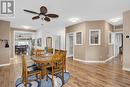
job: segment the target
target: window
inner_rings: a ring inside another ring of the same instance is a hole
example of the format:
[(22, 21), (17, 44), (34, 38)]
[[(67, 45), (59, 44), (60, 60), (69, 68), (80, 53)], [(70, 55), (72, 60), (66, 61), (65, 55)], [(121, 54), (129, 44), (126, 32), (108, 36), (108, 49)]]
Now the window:
[(82, 32), (76, 32), (76, 45), (82, 45), (83, 43), (83, 37)]
[(101, 40), (100, 33), (100, 29), (93, 29), (89, 30), (89, 45), (100, 45), (100, 38)]

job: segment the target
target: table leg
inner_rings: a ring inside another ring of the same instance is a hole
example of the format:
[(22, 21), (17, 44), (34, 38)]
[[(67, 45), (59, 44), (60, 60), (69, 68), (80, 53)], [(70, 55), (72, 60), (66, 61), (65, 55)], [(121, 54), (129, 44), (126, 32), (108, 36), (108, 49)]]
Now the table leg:
[(43, 80), (45, 75), (47, 78), (47, 75), (46, 64), (42, 64), (42, 78)]
[(44, 77), (44, 64), (41, 64), (42, 74), (42, 80)]

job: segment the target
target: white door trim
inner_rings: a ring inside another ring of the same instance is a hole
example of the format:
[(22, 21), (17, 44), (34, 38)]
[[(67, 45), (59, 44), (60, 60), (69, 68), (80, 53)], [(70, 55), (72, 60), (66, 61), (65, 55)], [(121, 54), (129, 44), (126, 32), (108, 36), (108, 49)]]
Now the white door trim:
[[(67, 53), (67, 57), (69, 57), (73, 56), (74, 58), (74, 51), (75, 39), (75, 32), (69, 32), (71, 33), (66, 33), (66, 49), (68, 52)], [(69, 50), (69, 35), (72, 34), (73, 36), (73, 55), (70, 55), (68, 54)]]

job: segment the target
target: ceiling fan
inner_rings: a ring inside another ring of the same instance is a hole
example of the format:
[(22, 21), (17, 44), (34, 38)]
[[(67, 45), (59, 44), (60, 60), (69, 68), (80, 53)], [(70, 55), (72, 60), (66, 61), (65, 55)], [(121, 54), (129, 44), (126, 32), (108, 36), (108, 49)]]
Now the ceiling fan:
[(40, 9), (40, 13), (33, 11), (24, 9), (24, 11), (29, 13), (36, 14), (38, 15), (31, 18), (33, 19), (31, 20), (35, 20), (41, 18), (41, 19), (46, 21), (49, 22), (52, 20), (49, 18), (56, 18), (60, 17), (56, 14), (47, 14), (48, 10), (45, 6), (41, 6)]

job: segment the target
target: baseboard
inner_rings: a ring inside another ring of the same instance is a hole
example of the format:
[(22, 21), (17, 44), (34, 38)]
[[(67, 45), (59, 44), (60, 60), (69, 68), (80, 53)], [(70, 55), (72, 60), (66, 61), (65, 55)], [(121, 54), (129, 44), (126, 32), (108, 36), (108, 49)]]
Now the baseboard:
[(123, 68), (123, 70), (128, 71), (130, 71), (130, 68)]
[(105, 61), (88, 61), (77, 59), (73, 58), (74, 60), (84, 63), (105, 63)]
[(103, 61), (86, 61), (86, 63), (106, 63)]
[(87, 63), (86, 62), (85, 60), (81, 60), (79, 59), (73, 58), (73, 60), (78, 61), (83, 63)]
[(113, 56), (109, 58), (104, 61), (87, 61), (74, 58), (73, 59), (80, 62), (85, 63), (105, 63), (109, 61), (114, 58), (116, 57)]
[(10, 63), (6, 64), (0, 64), (0, 67), (9, 66), (10, 66)]
[(104, 61), (105, 63), (113, 59), (114, 58), (116, 57), (114, 56), (113, 56), (109, 58)]

